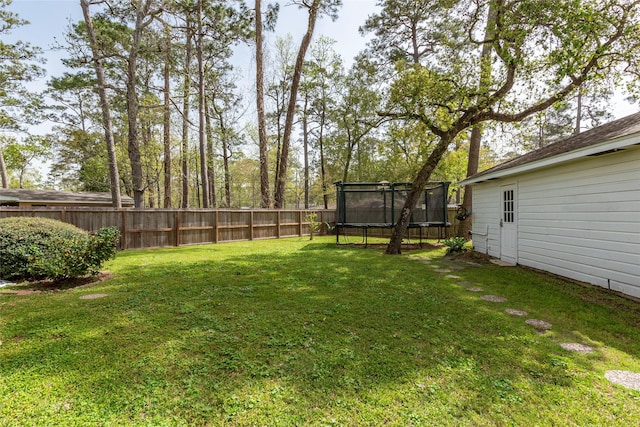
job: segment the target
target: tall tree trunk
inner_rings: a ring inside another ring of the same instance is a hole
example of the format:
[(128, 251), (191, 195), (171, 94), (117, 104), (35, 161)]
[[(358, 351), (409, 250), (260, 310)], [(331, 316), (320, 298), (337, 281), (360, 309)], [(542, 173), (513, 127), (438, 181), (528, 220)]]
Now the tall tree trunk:
[(303, 69), (303, 65), (307, 50), (311, 42), (321, 0), (313, 0), (313, 2), (308, 8), (308, 23), (307, 30), (302, 40), (298, 53), (295, 64), (286, 116), (281, 155), (279, 168), (278, 172), (274, 206), (279, 209), (284, 207), (285, 197), (285, 191), (290, 143), (296, 106), (297, 94)]
[(581, 133), (581, 129), (582, 109), (582, 98), (583, 94), (582, 87), (579, 87), (577, 93), (577, 105), (576, 120), (576, 124), (574, 132), (574, 134), (578, 134)]
[(260, 208), (266, 208), (270, 207), (270, 193), (268, 175), (268, 143), (266, 129), (266, 120), (264, 108), (264, 81), (263, 58), (263, 37), (262, 33), (263, 29), (261, 6), (261, 0), (255, 0), (255, 25), (256, 61), (256, 99), (258, 122), (259, 148), (260, 176), (261, 197)]
[(197, 43), (198, 79), (198, 84), (199, 92), (198, 99), (199, 121), (199, 139), (201, 178), (202, 182), (202, 206), (209, 209), (209, 182), (207, 170), (206, 153), (205, 111), (205, 82), (204, 69), (203, 46), (203, 27), (202, 23), (203, 19), (203, 0), (198, 0), (198, 9), (197, 26), (198, 30)]
[(167, 25), (165, 29), (166, 42), (165, 49), (164, 80), (164, 84), (163, 127), (164, 164), (164, 208), (171, 208), (171, 194), (172, 190), (171, 181), (171, 144), (170, 123), (171, 119), (170, 100), (170, 73), (171, 47), (170, 30)]
[(328, 209), (328, 198), (326, 178), (326, 170), (324, 154), (324, 148), (323, 133), (325, 124), (326, 116), (326, 107), (324, 104), (321, 114), (319, 137), (320, 164), (321, 172), (321, 183), (323, 194), (324, 210)]
[(181, 206), (184, 210), (189, 207), (189, 123), (190, 98), (191, 80), (190, 71), (192, 59), (192, 40), (191, 17), (187, 11), (186, 22), (185, 60), (184, 66), (183, 97), (183, 111), (181, 154), (182, 190), (182, 202)]
[[(87, 0), (80, 0), (80, 2), (92, 52), (92, 61), (96, 73), (97, 85), (97, 90), (99, 95), (102, 115), (102, 123), (104, 131), (109, 165), (109, 172), (112, 201), (113, 207), (120, 208), (122, 207), (119, 177), (119, 173), (118, 169), (110, 108), (106, 90), (106, 80), (104, 70), (98, 50), (96, 37), (89, 9), (89, 4)], [(3, 186), (5, 189), (6, 171), (2, 166), (4, 172), (3, 177)]]
[(282, 132), (280, 120), (280, 115), (278, 115), (276, 119), (277, 120), (276, 141), (276, 155), (275, 160), (276, 158), (275, 171), (274, 188), (277, 188), (277, 185), (280, 167), (280, 162), (281, 158), (280, 154), (281, 152)]
[(226, 127), (222, 110), (217, 112), (219, 120), (220, 132), (222, 136), (221, 141), (222, 148), (223, 152), (223, 165), (224, 185), (225, 201), (226, 207), (231, 207), (230, 175), (230, 161), (231, 153), (229, 147), (228, 133)]
[(214, 162), (213, 135), (213, 128), (211, 122), (211, 114), (210, 101), (207, 96), (205, 99), (205, 110), (207, 146), (207, 168), (209, 180), (210, 200), (210, 206), (214, 208), (218, 206), (216, 186)]
[(1, 148), (0, 150), (0, 170), (1, 186), (0, 188), (6, 189), (10, 188), (8, 186), (8, 175), (6, 167), (6, 165), (3, 154)]
[(411, 189), (408, 194), (404, 205), (400, 213), (400, 218), (394, 227), (390, 241), (386, 249), (386, 254), (401, 254), (401, 246), (404, 235), (407, 231), (411, 215), (433, 171), (446, 151), (452, 139), (453, 133), (449, 133), (441, 135), (437, 145), (436, 145), (414, 180)]
[[(478, 124), (472, 127), (469, 146), (467, 170), (466, 176), (470, 177), (478, 172), (480, 151), (482, 135), (482, 124)], [(473, 188), (470, 186), (465, 186), (464, 191), (462, 206), (468, 213), (472, 213), (472, 194)], [(459, 227), (457, 234), (461, 237), (468, 238), (472, 225), (470, 217), (465, 218), (467, 219), (460, 220)]]
[(309, 133), (308, 126), (308, 116), (307, 112), (308, 104), (308, 94), (305, 94), (305, 97), (303, 109), (302, 125), (303, 129), (303, 141), (304, 163), (304, 208), (309, 210), (309, 189), (310, 185), (309, 172), (309, 148), (308, 137)]
[(150, 7), (153, 0), (144, 0), (146, 1), (136, 3), (136, 19), (132, 43), (127, 60), (126, 106), (127, 110), (128, 136), (128, 152), (131, 169), (131, 175), (134, 197), (134, 204), (135, 208), (142, 208), (144, 204), (144, 195), (145, 187), (143, 183), (143, 175), (137, 121), (139, 107), (137, 93), (137, 61), (140, 48), (143, 30), (152, 21), (144, 19), (148, 17)]
[(347, 146), (347, 150), (345, 164), (342, 178), (342, 182), (348, 182), (348, 178), (349, 170), (353, 156), (353, 152), (356, 144), (359, 139), (352, 138), (350, 127), (346, 127), (347, 139), (348, 143)]
[[(490, 1), (486, 24), (484, 41), (481, 52), (480, 61), (480, 68), (479, 93), (483, 93), (487, 88), (490, 83), (491, 77), (491, 63), (492, 41), (495, 30), (496, 9), (493, 1)], [(482, 138), (482, 124), (478, 123), (472, 128), (469, 147), (469, 152), (467, 170), (467, 178), (478, 172), (481, 142)], [(472, 213), (472, 194), (473, 190), (471, 186), (465, 187), (462, 206), (468, 213)], [(459, 236), (467, 238), (473, 225), (469, 215), (465, 220), (461, 220), (458, 232)]]

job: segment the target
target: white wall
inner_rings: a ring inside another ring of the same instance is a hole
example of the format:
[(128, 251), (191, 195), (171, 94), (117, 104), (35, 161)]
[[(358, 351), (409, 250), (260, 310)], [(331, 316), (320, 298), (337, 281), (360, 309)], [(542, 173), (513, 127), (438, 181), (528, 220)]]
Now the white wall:
[(475, 251), (488, 254), (494, 257), (500, 257), (500, 236), (499, 224), (501, 215), (500, 206), (500, 185), (486, 184), (478, 184), (473, 186), (472, 230), (472, 237), (473, 247)]
[[(501, 185), (517, 182), (518, 263), (625, 293), (640, 298), (640, 147), (635, 146), (619, 152), (587, 158), (517, 176), (476, 184), (474, 188), (474, 231), (480, 231), (489, 224), (489, 254), (499, 257), (499, 198)], [(474, 245), (478, 251), (485, 252), (485, 247), (481, 236), (474, 236)]]

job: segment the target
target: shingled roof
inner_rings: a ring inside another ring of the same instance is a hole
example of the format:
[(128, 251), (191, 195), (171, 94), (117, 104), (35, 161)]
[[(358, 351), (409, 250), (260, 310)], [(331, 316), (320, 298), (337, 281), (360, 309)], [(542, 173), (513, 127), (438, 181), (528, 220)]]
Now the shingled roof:
[[(107, 206), (111, 204), (112, 200), (111, 193), (103, 192), (80, 192), (47, 190), (18, 189), (0, 189), (0, 203), (5, 202), (25, 202), (41, 204), (55, 203), (58, 204), (65, 204), (79, 206), (93, 206), (102, 205)], [(122, 202), (123, 206), (133, 206), (133, 198), (126, 196), (122, 196)]]
[[(512, 159), (487, 170), (478, 173), (468, 178), (461, 182), (462, 185), (470, 184), (485, 180), (481, 178), (491, 179), (491, 175), (495, 175), (499, 172), (505, 172), (507, 175), (507, 170), (533, 163), (540, 162), (547, 159), (551, 160), (556, 157), (590, 147), (601, 146), (603, 152), (611, 150), (608, 146), (607, 142), (618, 140), (640, 132), (640, 113), (636, 113), (625, 117), (556, 142)], [(598, 153), (585, 153), (585, 155), (592, 155)], [(630, 142), (630, 144), (636, 144), (639, 142)]]

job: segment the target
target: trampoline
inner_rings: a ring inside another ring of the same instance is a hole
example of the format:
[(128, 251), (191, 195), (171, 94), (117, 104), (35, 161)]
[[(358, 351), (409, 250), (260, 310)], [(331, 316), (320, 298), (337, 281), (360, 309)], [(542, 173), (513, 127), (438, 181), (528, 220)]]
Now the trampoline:
[[(364, 243), (368, 243), (368, 230), (373, 229), (390, 229), (394, 227), (411, 188), (411, 183), (368, 182), (364, 183), (344, 183), (339, 181), (335, 183), (337, 192), (336, 217), (336, 243), (340, 245), (340, 238), (341, 232), (346, 240), (347, 229), (361, 229)], [(449, 182), (436, 182), (426, 184), (411, 216), (408, 229), (419, 229), (420, 244), (423, 238), (422, 229), (438, 227), (438, 236), (452, 224), (448, 222), (447, 205)]]

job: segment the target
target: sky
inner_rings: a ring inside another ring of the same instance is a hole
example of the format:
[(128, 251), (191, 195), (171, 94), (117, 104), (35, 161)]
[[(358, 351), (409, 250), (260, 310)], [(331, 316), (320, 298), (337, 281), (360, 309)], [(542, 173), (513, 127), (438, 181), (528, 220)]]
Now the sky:
[[(45, 88), (46, 81), (52, 77), (62, 75), (66, 69), (60, 60), (66, 56), (66, 52), (54, 49), (56, 43), (64, 43), (64, 35), (70, 23), (82, 21), (82, 15), (79, 0), (14, 0), (8, 9), (18, 14), (20, 18), (27, 20), (31, 23), (18, 28), (4, 39), (9, 42), (20, 40), (30, 43), (43, 49), (46, 62), (47, 76), (32, 86), (40, 90)], [(343, 5), (339, 12), (339, 19), (334, 22), (325, 17), (317, 22), (314, 34), (314, 40), (323, 35), (337, 40), (336, 47), (348, 66), (356, 54), (365, 48), (366, 41), (358, 32), (358, 27), (365, 22), (366, 18), (377, 10), (376, 0), (343, 0)], [(307, 21), (305, 11), (295, 6), (287, 6), (288, 1), (280, 1), (281, 5), (279, 17), (275, 35), (292, 34), (295, 42), (299, 43), (306, 28)], [(254, 72), (252, 50), (245, 45), (237, 48), (238, 53), (233, 60), (248, 80)], [(267, 38), (273, 39), (274, 34), (268, 34)], [(252, 0), (247, 0), (248, 5), (252, 4)]]
[[(30, 86), (35, 90), (44, 90), (47, 81), (53, 76), (61, 76), (66, 69), (60, 60), (66, 56), (66, 51), (53, 49), (56, 43), (64, 43), (64, 34), (71, 23), (83, 20), (79, 0), (14, 0), (9, 9), (31, 23), (18, 28), (4, 39), (8, 42), (22, 40), (42, 48), (46, 59), (47, 76)], [(326, 17), (317, 21), (314, 39), (322, 35), (327, 36), (337, 41), (335, 48), (341, 55), (347, 67), (351, 64), (353, 57), (366, 47), (366, 39), (359, 34), (358, 29), (365, 21), (367, 17), (379, 10), (376, 4), (378, 0), (343, 0), (343, 5), (339, 12), (339, 17), (335, 22)], [(288, 0), (278, 0), (281, 4), (280, 13), (275, 34), (267, 34), (267, 39), (273, 40), (276, 35), (293, 34), (294, 43), (298, 44), (306, 28), (307, 18), (305, 11), (295, 6), (288, 5)], [(246, 45), (239, 45), (232, 61), (238, 67), (243, 82), (238, 85), (250, 89), (253, 84), (255, 71), (252, 48)], [(615, 100), (612, 108), (614, 116), (618, 118), (637, 111), (638, 107), (625, 102), (620, 95)], [(250, 6), (253, 0), (246, 0)]]

